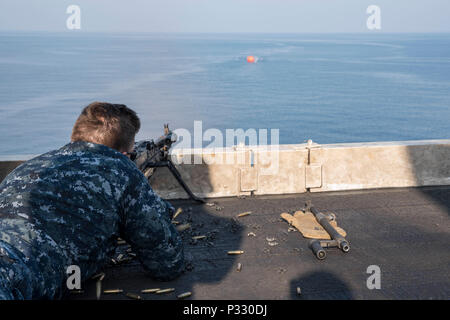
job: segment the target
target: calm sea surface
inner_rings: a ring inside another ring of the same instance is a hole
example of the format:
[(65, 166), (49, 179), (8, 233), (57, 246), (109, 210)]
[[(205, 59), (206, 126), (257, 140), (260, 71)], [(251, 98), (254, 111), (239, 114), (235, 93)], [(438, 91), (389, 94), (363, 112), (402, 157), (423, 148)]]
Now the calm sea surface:
[[(94, 100), (126, 104), (137, 111), (142, 121), (142, 129), (137, 139), (157, 137), (162, 131), (163, 123), (169, 122), (172, 129), (180, 128), (193, 129), (194, 119), (203, 121), (203, 129), (271, 128), (280, 129), (280, 143), (302, 143), (308, 139), (321, 143), (432, 139), (450, 139), (450, 34), (417, 34), (263, 35), (259, 34), (231, 35), (100, 34), (68, 32), (64, 33), (0, 33), (0, 155), (37, 154), (60, 147), (69, 141), (72, 126), (82, 108)], [(245, 59), (248, 54), (258, 57), (257, 63), (249, 64)]]

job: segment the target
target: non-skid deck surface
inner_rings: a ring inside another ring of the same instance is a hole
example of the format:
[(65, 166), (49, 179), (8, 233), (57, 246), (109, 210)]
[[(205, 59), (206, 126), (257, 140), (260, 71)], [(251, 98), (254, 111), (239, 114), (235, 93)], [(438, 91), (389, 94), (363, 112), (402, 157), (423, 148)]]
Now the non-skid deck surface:
[[(192, 228), (182, 232), (187, 259), (191, 261), (185, 274), (172, 282), (157, 282), (147, 276), (137, 261), (107, 267), (101, 289), (119, 289), (140, 295), (143, 299), (176, 299), (178, 294), (188, 291), (192, 292), (190, 299), (450, 299), (450, 187), (427, 187), (398, 189), (306, 194), (283, 196), (211, 199), (215, 206), (200, 205), (188, 200), (171, 201), (175, 207), (182, 207), (183, 211), (177, 219), (181, 222), (191, 222)], [(308, 239), (304, 239), (298, 231), (288, 231), (289, 225), (279, 217), (282, 212), (293, 212), (302, 209), (306, 200), (312, 200), (313, 205), (320, 210), (335, 212), (339, 224), (347, 231), (351, 249), (347, 255), (337, 249), (327, 249), (327, 259), (318, 261), (308, 247)], [(367, 285), (367, 267), (377, 265), (381, 270), (381, 289), (368, 290)], [(83, 285), (84, 294), (68, 294), (67, 299), (96, 299), (96, 285), (94, 280), (88, 280)], [(166, 294), (140, 294), (141, 290), (149, 288), (175, 288), (174, 292)], [(130, 299), (123, 294), (108, 295), (102, 294), (101, 299)], [(227, 255), (228, 250), (244, 250), (242, 255)], [(205, 239), (194, 241), (191, 236), (206, 235)], [(237, 218), (238, 213), (253, 212), (245, 217)], [(242, 265), (241, 272), (236, 271), (238, 263)], [(297, 287), (301, 287), (301, 295), (297, 295)], [(119, 251), (126, 249), (125, 244)]]

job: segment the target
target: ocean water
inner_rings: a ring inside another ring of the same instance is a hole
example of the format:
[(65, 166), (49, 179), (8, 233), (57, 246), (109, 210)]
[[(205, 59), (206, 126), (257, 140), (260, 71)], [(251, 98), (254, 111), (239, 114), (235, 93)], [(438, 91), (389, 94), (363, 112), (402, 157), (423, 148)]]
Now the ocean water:
[[(285, 144), (302, 143), (308, 139), (321, 143), (359, 142), (450, 138), (450, 34), (265, 34), (97, 34), (69, 32), (65, 33), (0, 33), (0, 155), (37, 154), (60, 147), (69, 141), (72, 127), (82, 108), (94, 100), (125, 104), (137, 111), (142, 121), (142, 129), (136, 139), (153, 138), (162, 134), (163, 123), (169, 123), (172, 129), (185, 128), (192, 131), (195, 120), (201, 120), (203, 129), (216, 128), (224, 132), (228, 129), (280, 129), (279, 142)], [(246, 62), (246, 55), (255, 55), (259, 60), (252, 65)]]

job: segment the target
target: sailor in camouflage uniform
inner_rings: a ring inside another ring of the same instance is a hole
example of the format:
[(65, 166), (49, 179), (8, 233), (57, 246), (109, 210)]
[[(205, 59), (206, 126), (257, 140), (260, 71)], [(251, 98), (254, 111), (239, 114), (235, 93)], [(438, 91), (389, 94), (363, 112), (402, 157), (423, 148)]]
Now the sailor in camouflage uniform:
[[(80, 267), (82, 281), (92, 276), (110, 260), (115, 250), (118, 236), (125, 239), (131, 246), (140, 261), (151, 277), (165, 281), (170, 280), (180, 275), (184, 268), (183, 244), (180, 237), (171, 222), (173, 207), (154, 193), (145, 177), (121, 150), (101, 144), (74, 139), (77, 123), (72, 135), (72, 142), (57, 150), (46, 153), (24, 163), (11, 172), (0, 185), (0, 299), (46, 299), (61, 298), (66, 288), (67, 267), (74, 264)], [(136, 115), (123, 105), (113, 105), (105, 103), (93, 103), (84, 109), (82, 114), (77, 122), (83, 122), (96, 117), (100, 119), (100, 126), (110, 118), (123, 118), (122, 113)], [(135, 132), (140, 129), (138, 121)], [(82, 125), (77, 128), (83, 131)]]

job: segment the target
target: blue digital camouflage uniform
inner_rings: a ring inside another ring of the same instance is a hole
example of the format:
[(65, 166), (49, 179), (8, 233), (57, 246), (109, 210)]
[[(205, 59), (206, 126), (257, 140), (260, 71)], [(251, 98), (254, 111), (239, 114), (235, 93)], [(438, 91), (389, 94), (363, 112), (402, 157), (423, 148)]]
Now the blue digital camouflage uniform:
[(72, 142), (57, 150), (46, 153), (22, 164), (9, 174), (0, 185), (0, 299), (47, 299), (60, 298), (65, 290), (67, 277), (67, 266), (76, 265), (80, 267), (82, 281), (92, 276), (112, 258), (119, 236), (127, 241), (151, 277), (160, 280), (170, 280), (180, 275), (184, 268), (183, 242), (171, 222), (169, 214), (173, 207), (154, 193), (143, 174), (138, 170), (134, 163), (121, 153), (103, 145), (84, 142)]

